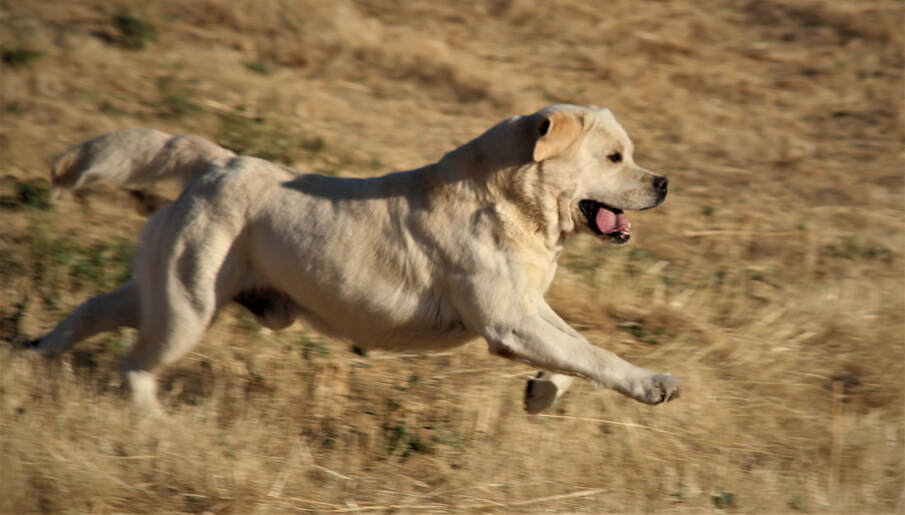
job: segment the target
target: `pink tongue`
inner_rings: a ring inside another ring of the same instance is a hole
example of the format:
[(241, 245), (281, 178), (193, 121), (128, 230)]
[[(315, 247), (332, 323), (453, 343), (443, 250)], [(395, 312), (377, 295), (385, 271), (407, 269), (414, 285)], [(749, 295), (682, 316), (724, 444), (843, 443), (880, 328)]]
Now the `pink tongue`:
[(602, 233), (607, 234), (621, 231), (630, 227), (630, 224), (626, 215), (623, 213), (616, 214), (608, 209), (603, 208), (599, 208), (597, 212), (595, 220), (597, 227)]

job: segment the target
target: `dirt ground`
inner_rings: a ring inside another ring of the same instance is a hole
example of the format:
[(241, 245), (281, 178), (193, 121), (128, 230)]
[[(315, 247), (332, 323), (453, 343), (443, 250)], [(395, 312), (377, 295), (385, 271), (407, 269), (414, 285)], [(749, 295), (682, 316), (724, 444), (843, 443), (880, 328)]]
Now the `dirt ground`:
[[(903, 113), (905, 6), (901, 1), (487, 1), (118, 1), (0, 1), (0, 512), (561, 512), (902, 512), (905, 508), (905, 117)], [(646, 368), (670, 372), (685, 380), (681, 399), (652, 408), (582, 382), (544, 415), (527, 416), (520, 407), (527, 367), (489, 356), (483, 342), (431, 355), (355, 354), (347, 343), (331, 341), (298, 324), (277, 334), (262, 329), (239, 307), (223, 311), (197, 350), (164, 373), (161, 394), (169, 416), (152, 422), (135, 416), (116, 376), (117, 361), (135, 333), (126, 329), (95, 337), (60, 359), (38, 359), (16, 345), (47, 330), (81, 301), (128, 278), (135, 238), (145, 218), (129, 195), (103, 183), (52, 204), (47, 197), (50, 162), (68, 146), (112, 130), (137, 126), (202, 135), (230, 148), (309, 171), (344, 176), (374, 175), (431, 163), (501, 119), (561, 101), (610, 107), (635, 141), (637, 163), (670, 177), (671, 195), (662, 208), (632, 214), (633, 240), (628, 247), (608, 248), (592, 238), (574, 237), (548, 297), (556, 309), (589, 339)]]

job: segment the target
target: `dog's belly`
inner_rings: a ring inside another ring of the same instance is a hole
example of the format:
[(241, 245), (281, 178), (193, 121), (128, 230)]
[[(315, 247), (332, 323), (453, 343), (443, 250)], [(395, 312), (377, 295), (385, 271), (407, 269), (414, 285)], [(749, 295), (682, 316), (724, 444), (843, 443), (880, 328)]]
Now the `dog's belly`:
[(300, 318), (321, 332), (348, 340), (365, 349), (402, 350), (440, 350), (461, 345), (476, 337), (475, 333), (467, 329), (455, 312), (448, 307), (443, 300), (434, 298), (427, 300), (423, 297), (417, 302), (402, 302), (398, 299), (393, 304), (382, 304), (368, 301), (351, 303), (342, 299), (303, 295), (300, 304)]
[[(412, 285), (404, 278), (385, 275), (358, 277), (359, 268), (354, 264), (343, 265), (331, 262), (321, 262), (316, 267), (299, 266), (300, 261), (290, 252), (270, 254), (266, 269), (255, 268), (254, 272), (266, 289), (273, 292), (271, 300), (242, 294), (236, 299), (261, 318), (268, 315), (267, 310), (279, 308), (286, 302), (292, 303), (290, 311), (299, 319), (320, 332), (350, 341), (363, 348), (394, 350), (428, 350), (445, 349), (466, 343), (478, 335), (466, 327), (459, 314), (439, 289), (426, 285)], [(306, 255), (308, 263), (318, 260), (315, 251)], [(342, 273), (328, 270), (335, 267), (343, 268)]]
[(477, 335), (468, 330), (446, 294), (445, 273), (437, 268), (423, 241), (417, 239), (403, 222), (408, 218), (399, 212), (403, 209), (379, 199), (347, 201), (331, 201), (284, 189), (270, 196), (248, 228), (247, 235), (249, 273), (261, 279), (263, 284), (283, 293), (297, 305), (298, 316), (319, 331), (351, 341), (362, 348), (402, 350), (424, 350), (448, 348), (465, 343)]
[(352, 305), (341, 317), (330, 316), (330, 311), (324, 309), (324, 305), (304, 299), (301, 304), (288, 294), (273, 287), (257, 283), (241, 291), (233, 300), (253, 313), (261, 323), (273, 329), (283, 329), (296, 318), (325, 334), (349, 340), (365, 349), (408, 350), (439, 350), (453, 347), (466, 343), (477, 335), (468, 330), (452, 310), (440, 308), (442, 299), (434, 299), (411, 316), (403, 319), (388, 316), (384, 313), (367, 312)]
[(467, 330), (463, 327), (452, 329), (444, 328), (420, 328), (414, 327), (396, 328), (396, 330), (384, 332), (376, 338), (372, 336), (363, 336), (355, 342), (360, 346), (367, 349), (374, 349), (400, 351), (423, 351), (444, 350), (462, 345), (476, 338), (476, 334)]
[(361, 348), (402, 351), (413, 350), (441, 350), (461, 345), (475, 338), (477, 334), (470, 330), (453, 314), (441, 309), (425, 309), (413, 306), (403, 309), (397, 304), (394, 310), (382, 305), (380, 310), (369, 304), (347, 305), (337, 309), (337, 299), (320, 298), (303, 295), (295, 310), (300, 320), (319, 332), (352, 342)]

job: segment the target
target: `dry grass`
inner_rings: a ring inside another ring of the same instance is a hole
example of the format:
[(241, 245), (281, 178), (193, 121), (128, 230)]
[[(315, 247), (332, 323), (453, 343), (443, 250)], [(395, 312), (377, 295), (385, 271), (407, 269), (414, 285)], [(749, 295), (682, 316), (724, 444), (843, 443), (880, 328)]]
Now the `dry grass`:
[[(900, 512), (904, 509), (905, 363), (903, 37), (903, 5), (898, 1), (610, 2), (605, 9), (578, 0), (453, 3), (369, 1), (26, 2), (0, 1), (0, 512), (491, 511), (819, 511)], [(44, 332), (87, 296), (110, 287), (127, 274), (129, 245), (143, 222), (125, 194), (102, 186), (51, 207), (44, 199), (50, 159), (70, 145), (112, 129), (139, 126), (198, 133), (301, 168), (341, 175), (365, 175), (423, 165), (504, 117), (559, 101), (607, 104), (633, 135), (641, 165), (670, 174), (674, 191), (664, 208), (633, 215), (636, 239), (628, 249), (605, 249), (590, 239), (575, 238), (549, 296), (559, 311), (591, 339), (648, 368), (669, 371), (686, 380), (680, 401), (652, 409), (582, 383), (547, 415), (530, 417), (520, 411), (521, 390), (529, 369), (488, 356), (482, 342), (439, 356), (358, 355), (298, 326), (276, 335), (259, 329), (238, 308), (223, 312), (197, 351), (164, 376), (165, 421), (135, 421), (115, 375), (117, 357), (132, 338), (128, 330), (95, 338), (57, 362), (16, 351), (12, 342)]]

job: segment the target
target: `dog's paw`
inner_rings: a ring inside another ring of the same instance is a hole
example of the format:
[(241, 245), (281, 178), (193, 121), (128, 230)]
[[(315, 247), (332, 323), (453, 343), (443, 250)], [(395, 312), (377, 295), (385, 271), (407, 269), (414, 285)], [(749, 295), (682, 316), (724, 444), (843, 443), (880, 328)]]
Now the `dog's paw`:
[(557, 398), (558, 389), (557, 385), (545, 377), (543, 373), (539, 373), (537, 377), (529, 379), (527, 382), (524, 397), (524, 408), (527, 413), (532, 414), (536, 414), (550, 407)]
[(16, 348), (28, 350), (39, 350), (41, 342), (41, 338), (29, 338), (21, 335), (12, 341), (13, 344)]
[(24, 337), (18, 341), (16, 346), (24, 352), (49, 358), (57, 356), (61, 353), (57, 350), (47, 344), (51, 343), (47, 339), (44, 337), (32, 338)]
[(652, 374), (643, 380), (632, 396), (635, 399), (648, 404), (654, 405), (669, 401), (678, 398), (681, 392), (681, 380), (674, 376), (667, 374), (661, 374)]

